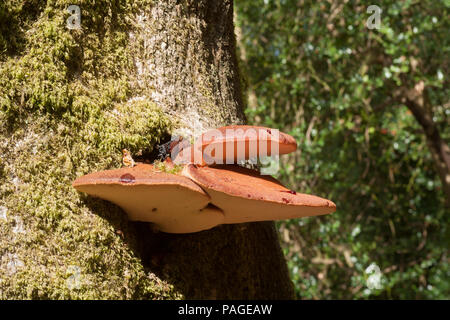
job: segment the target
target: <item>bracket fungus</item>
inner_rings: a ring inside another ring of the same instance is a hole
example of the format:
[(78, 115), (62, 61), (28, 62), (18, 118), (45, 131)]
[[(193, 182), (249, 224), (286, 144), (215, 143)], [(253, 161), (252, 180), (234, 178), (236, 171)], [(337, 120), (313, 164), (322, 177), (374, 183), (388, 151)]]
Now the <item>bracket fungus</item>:
[(287, 188), (273, 177), (260, 175), (258, 171), (234, 165), (219, 165), (211, 167), (200, 167), (190, 164), (183, 169), (183, 175), (189, 177), (206, 191), (211, 198), (211, 203), (223, 210), (226, 224), (260, 221), (280, 220), (327, 214), (335, 211), (336, 207), (333, 202), (316, 196), (298, 193)]
[(274, 156), (291, 153), (297, 149), (297, 143), (293, 137), (276, 129), (258, 126), (240, 125), (233, 125), (210, 130), (204, 133), (190, 146), (185, 143), (177, 144), (173, 150), (172, 157), (175, 163), (193, 163), (201, 166), (217, 164), (234, 164), (244, 160), (254, 159), (269, 156)]
[[(151, 222), (161, 231), (171, 233), (190, 233), (210, 229), (221, 224), (230, 224), (257, 221), (280, 220), (327, 214), (334, 212), (336, 207), (333, 202), (316, 196), (297, 193), (284, 187), (279, 181), (269, 176), (262, 176), (259, 172), (236, 165), (238, 161), (263, 156), (271, 156), (293, 152), (297, 146), (294, 138), (275, 129), (249, 126), (229, 126), (206, 132), (192, 145), (187, 145), (183, 139), (170, 148), (175, 149), (176, 163), (183, 163), (181, 171), (162, 172), (157, 166), (140, 163), (119, 169), (97, 172), (80, 177), (73, 182), (73, 187), (82, 192), (113, 202), (122, 208), (128, 215), (130, 220)], [(168, 157), (162, 164), (172, 169), (175, 165)]]
[(112, 202), (121, 207), (127, 214), (131, 221), (144, 221), (154, 223), (157, 229), (170, 233), (189, 233), (209, 229), (224, 222), (224, 217), (221, 210), (210, 205), (210, 198), (200, 187), (188, 178), (174, 174), (160, 172), (151, 165), (139, 163), (136, 166), (98, 172), (89, 174), (76, 179), (72, 184), (77, 190)]

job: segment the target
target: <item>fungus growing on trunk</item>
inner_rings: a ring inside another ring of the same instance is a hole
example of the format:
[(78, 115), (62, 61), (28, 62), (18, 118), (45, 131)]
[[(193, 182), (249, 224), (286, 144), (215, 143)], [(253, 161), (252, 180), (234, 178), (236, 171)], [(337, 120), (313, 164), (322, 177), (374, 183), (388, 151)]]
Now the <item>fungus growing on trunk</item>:
[(295, 139), (291, 136), (278, 130), (259, 126), (237, 125), (233, 125), (207, 131), (198, 138), (193, 145), (186, 147), (182, 145), (178, 145), (180, 150), (175, 149), (172, 157), (176, 163), (193, 163), (201, 166), (217, 164), (237, 164), (239, 161), (290, 153), (296, 150), (297, 146)]
[(170, 233), (189, 233), (209, 229), (224, 222), (223, 213), (218, 209), (210, 205), (210, 198), (199, 186), (189, 179), (180, 175), (160, 172), (151, 165), (138, 163), (135, 167), (130, 167), (93, 173), (83, 176), (75, 180), (72, 185), (77, 190), (112, 202), (121, 207), (132, 221), (142, 221), (154, 223), (157, 229)]
[(210, 197), (213, 205), (223, 210), (225, 217), (224, 223), (228, 224), (258, 221), (281, 220), (328, 214), (334, 212), (336, 208), (334, 202), (312, 195), (302, 194), (288, 189), (273, 177), (260, 175), (257, 171), (234, 165), (219, 165), (211, 167), (200, 167), (190, 164), (184, 168), (182, 174), (191, 179), (203, 188)]
[[(74, 181), (73, 185), (76, 189), (112, 202), (120, 206), (128, 215), (130, 220), (153, 222), (159, 230), (170, 233), (190, 233), (209, 229), (221, 224), (227, 224), (288, 219), (327, 214), (334, 212), (336, 207), (333, 202), (316, 196), (298, 193), (288, 189), (273, 177), (260, 175), (257, 171), (230, 164), (218, 165), (221, 161), (229, 163), (261, 156), (270, 156), (292, 152), (298, 147), (293, 137), (270, 128), (247, 126), (229, 126), (205, 132), (193, 146), (183, 147), (181, 139), (170, 148), (180, 147), (176, 160), (186, 160), (187, 164), (177, 165), (172, 162), (170, 157), (163, 162), (152, 165), (139, 163), (134, 166), (94, 173), (83, 176)], [(199, 152), (202, 166), (196, 165)], [(212, 160), (212, 166), (204, 166), (209, 163), (205, 160)]]

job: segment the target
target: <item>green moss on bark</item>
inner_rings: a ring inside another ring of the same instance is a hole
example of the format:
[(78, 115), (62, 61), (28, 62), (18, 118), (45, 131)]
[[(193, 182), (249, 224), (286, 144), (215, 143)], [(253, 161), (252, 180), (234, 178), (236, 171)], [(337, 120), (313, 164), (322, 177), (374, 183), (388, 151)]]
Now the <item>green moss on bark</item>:
[[(122, 147), (134, 151), (150, 152), (172, 128), (172, 123), (153, 102), (132, 97), (131, 77), (134, 66), (128, 43), (131, 21), (140, 5), (148, 5), (147, 1), (96, 1), (94, 6), (88, 1), (48, 0), (45, 5), (37, 4), (32, 7), (33, 1), (6, 1), (0, 7), (0, 17), (9, 16), (14, 26), (9, 30), (0, 23), (0, 126), (0, 298), (102, 299), (119, 298), (176, 298), (180, 295), (169, 285), (144, 268), (136, 252), (133, 228), (122, 211), (109, 203), (79, 194), (71, 186), (71, 182), (78, 176), (94, 171), (120, 167)], [(78, 4), (82, 10), (82, 30), (66, 29), (67, 7), (72, 4)]]

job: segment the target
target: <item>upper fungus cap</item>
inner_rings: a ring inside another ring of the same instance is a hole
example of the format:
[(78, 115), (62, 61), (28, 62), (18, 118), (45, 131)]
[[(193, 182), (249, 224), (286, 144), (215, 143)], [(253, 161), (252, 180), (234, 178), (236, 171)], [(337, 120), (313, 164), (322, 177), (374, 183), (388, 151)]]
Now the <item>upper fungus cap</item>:
[(297, 149), (297, 143), (293, 137), (276, 129), (257, 126), (239, 125), (233, 125), (207, 131), (198, 138), (193, 145), (186, 147), (183, 148), (178, 154), (172, 156), (176, 163), (193, 163), (202, 166), (216, 164), (235, 164), (240, 161), (259, 158), (267, 156), (273, 156), (290, 153)]
[(209, 229), (224, 222), (224, 215), (219, 209), (209, 206), (210, 198), (198, 185), (189, 179), (180, 175), (159, 172), (151, 165), (138, 163), (135, 167), (103, 171), (89, 174), (76, 179), (73, 183), (73, 187), (82, 192), (113, 202), (122, 208), (128, 215), (130, 220), (152, 222), (159, 230), (171, 233), (189, 233)]
[(183, 174), (193, 180), (207, 192), (211, 199), (212, 203), (223, 211), (225, 216), (224, 223), (239, 223), (256, 221), (279, 220), (328, 214), (336, 211), (336, 206), (332, 201), (312, 195), (297, 193), (288, 189), (275, 179), (269, 176), (261, 176), (257, 171), (233, 165), (219, 165), (211, 167), (201, 167), (190, 164), (183, 169)]

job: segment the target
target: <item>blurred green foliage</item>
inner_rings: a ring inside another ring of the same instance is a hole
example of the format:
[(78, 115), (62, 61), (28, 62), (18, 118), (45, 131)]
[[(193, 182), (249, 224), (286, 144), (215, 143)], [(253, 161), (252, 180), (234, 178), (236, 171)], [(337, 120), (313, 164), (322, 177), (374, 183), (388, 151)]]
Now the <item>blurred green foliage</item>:
[(286, 221), (279, 224), (281, 240), (298, 297), (309, 299), (391, 298), (396, 299), (450, 299), (449, 242), (449, 211), (445, 207), (445, 196), (422, 128), (399, 97), (399, 93), (422, 83), (430, 106), (430, 112), (443, 140), (448, 144), (450, 139), (449, 120), (450, 113), (449, 58), (450, 22), (449, 15), (450, 1), (376, 1), (382, 10), (380, 29), (368, 29), (366, 23), (372, 13), (366, 11), (373, 1), (350, 1), (238, 0), (236, 4), (239, 51), (249, 99), (246, 112), (249, 122), (278, 128), (293, 135), (299, 144), (297, 153), (284, 157), (279, 178), (292, 188), (332, 199), (337, 205), (337, 212), (328, 216)]

